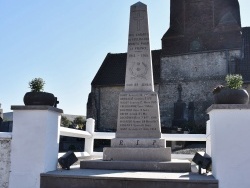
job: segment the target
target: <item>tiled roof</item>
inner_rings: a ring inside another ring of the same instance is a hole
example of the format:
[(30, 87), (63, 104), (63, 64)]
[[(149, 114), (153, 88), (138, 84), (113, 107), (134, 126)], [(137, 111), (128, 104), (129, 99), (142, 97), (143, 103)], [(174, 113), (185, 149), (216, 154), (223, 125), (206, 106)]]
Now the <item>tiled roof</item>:
[[(114, 54), (108, 53), (101, 66), (94, 78), (91, 84), (93, 86), (108, 86), (121, 85), (125, 85), (125, 77), (126, 67), (127, 53)], [(154, 81), (156, 84), (159, 83), (160, 79), (160, 62), (161, 50), (153, 50), (152, 53), (152, 61), (153, 67)]]

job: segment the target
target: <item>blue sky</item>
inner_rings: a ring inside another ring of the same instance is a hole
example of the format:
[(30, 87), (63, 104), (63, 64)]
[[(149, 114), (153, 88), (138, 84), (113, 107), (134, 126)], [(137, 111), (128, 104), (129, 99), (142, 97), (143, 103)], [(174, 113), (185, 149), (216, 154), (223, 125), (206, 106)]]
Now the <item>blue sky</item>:
[[(30, 0), (0, 0), (0, 68), (1, 72), (0, 77), (1, 82), (0, 99), (4, 112), (10, 112), (10, 105), (23, 105), (23, 95), (30, 90), (27, 83), (34, 78), (39, 77), (43, 78), (46, 82), (45, 91), (53, 93), (57, 97), (60, 102), (58, 108), (64, 109), (64, 113), (70, 114), (85, 115), (88, 94), (91, 90), (91, 82), (108, 52), (119, 53), (126, 52), (129, 21), (129, 10), (131, 5), (138, 1), (128, 0), (42, 0), (38, 1)], [(142, 2), (148, 5), (151, 49), (161, 49), (161, 38), (168, 28), (169, 24), (169, 13), (170, 5), (169, 0), (143, 0)], [(239, 0), (241, 7), (242, 26), (250, 26), (249, 0)]]

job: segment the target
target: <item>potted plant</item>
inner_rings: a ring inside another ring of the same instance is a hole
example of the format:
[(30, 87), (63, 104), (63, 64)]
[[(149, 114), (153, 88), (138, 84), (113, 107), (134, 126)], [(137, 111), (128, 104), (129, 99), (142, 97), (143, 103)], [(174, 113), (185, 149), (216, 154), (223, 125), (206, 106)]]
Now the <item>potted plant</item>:
[(44, 91), (44, 87), (45, 83), (43, 79), (41, 78), (35, 78), (29, 82), (29, 87), (31, 90), (31, 92), (27, 92), (25, 95), (23, 100), (25, 105), (43, 105), (56, 106), (57, 102), (58, 103), (56, 98), (53, 94), (45, 92), (42, 91)]
[(226, 85), (227, 86), (220, 85), (215, 88), (214, 89), (213, 91), (215, 104), (247, 104), (249, 101), (249, 96), (248, 92), (244, 89), (242, 89), (243, 80), (241, 75), (237, 74), (230, 74), (225, 77)]

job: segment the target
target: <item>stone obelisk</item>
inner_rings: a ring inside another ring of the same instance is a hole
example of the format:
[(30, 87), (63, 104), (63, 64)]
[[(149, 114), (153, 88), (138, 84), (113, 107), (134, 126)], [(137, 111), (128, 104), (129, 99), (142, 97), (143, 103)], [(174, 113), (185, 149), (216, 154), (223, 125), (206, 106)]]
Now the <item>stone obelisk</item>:
[(158, 96), (154, 89), (153, 75), (151, 54), (149, 36), (147, 6), (140, 2), (139, 2), (131, 6), (130, 13), (130, 20), (128, 42), (127, 62), (126, 67), (125, 91), (119, 94), (119, 99), (118, 116), (116, 138), (111, 141), (111, 148), (104, 148), (103, 160), (111, 161), (109, 160), (117, 161), (167, 161), (171, 160), (171, 152), (170, 148), (166, 148), (166, 144), (165, 140), (161, 138), (161, 134), (160, 117)]

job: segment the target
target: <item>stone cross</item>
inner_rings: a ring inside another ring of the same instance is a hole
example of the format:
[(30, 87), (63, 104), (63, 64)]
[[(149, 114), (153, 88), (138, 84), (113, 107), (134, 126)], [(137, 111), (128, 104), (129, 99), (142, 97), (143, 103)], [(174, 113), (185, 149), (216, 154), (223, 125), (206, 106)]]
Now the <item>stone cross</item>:
[(182, 97), (182, 85), (180, 84), (179, 83), (177, 88), (179, 97), (178, 100), (179, 101), (181, 102), (182, 100), (181, 95)]
[[(132, 18), (137, 21), (137, 31), (140, 31), (141, 29), (140, 25), (140, 21), (144, 19), (144, 17), (143, 15), (142, 17), (143, 13), (142, 11), (141, 11), (136, 11), (132, 13), (137, 15)], [(142, 12), (142, 15), (141, 13)]]

